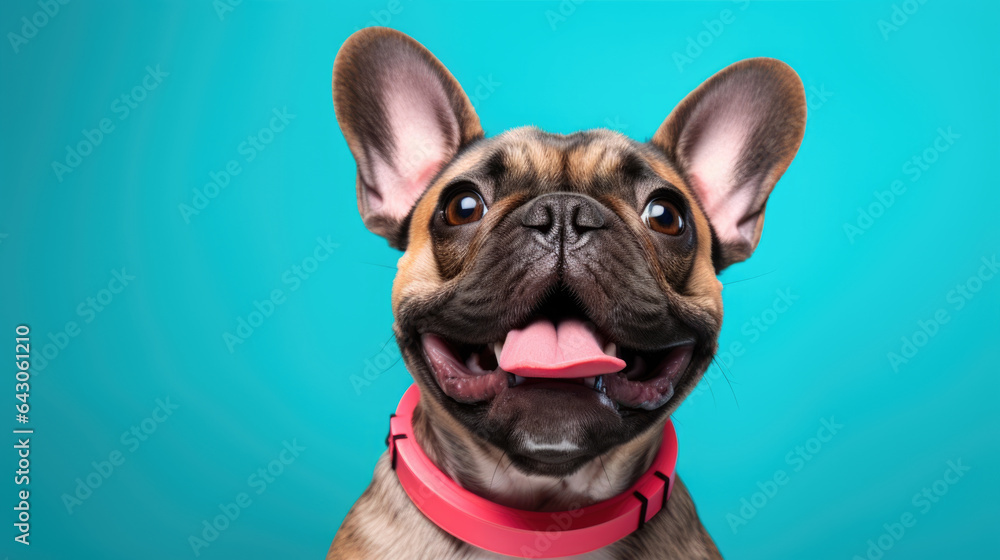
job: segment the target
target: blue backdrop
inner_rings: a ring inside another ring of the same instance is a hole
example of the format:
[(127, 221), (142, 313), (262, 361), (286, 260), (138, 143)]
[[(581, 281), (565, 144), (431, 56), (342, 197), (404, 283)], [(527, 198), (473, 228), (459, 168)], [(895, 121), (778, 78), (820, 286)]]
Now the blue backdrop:
[[(364, 229), (356, 212), (354, 164), (336, 125), (330, 91), (332, 62), (340, 44), (356, 29), (377, 23), (400, 29), (427, 45), (466, 87), (489, 134), (529, 123), (557, 133), (605, 126), (644, 141), (683, 96), (723, 66), (752, 55), (779, 57), (798, 71), (808, 91), (809, 119), (802, 148), (770, 200), (763, 242), (754, 258), (724, 273), (726, 315), (720, 363), (675, 415), (680, 445), (679, 471), (726, 558), (983, 558), (995, 551), (998, 489), (997, 413), (1000, 300), (998, 203), (998, 5), (994, 2), (891, 0), (872, 2), (424, 2), (417, 0), (346, 2), (101, 2), (25, 0), (1, 3), (2, 195), (0, 210), (3, 358), (9, 374), (0, 394), (2, 425), (30, 430), (30, 484), (14, 485), (16, 435), (3, 435), (2, 556), (13, 558), (321, 558), (349, 507), (369, 482), (394, 406), (410, 380), (391, 341), (389, 292), (398, 253)], [(14, 337), (19, 324), (29, 325), (33, 363), (27, 424), (15, 421)], [(17, 491), (30, 490), (30, 547), (14, 542)]]

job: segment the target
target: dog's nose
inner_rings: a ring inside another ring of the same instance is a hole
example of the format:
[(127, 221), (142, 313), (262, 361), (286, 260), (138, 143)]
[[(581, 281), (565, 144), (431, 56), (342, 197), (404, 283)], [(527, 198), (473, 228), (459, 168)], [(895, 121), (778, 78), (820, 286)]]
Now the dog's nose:
[(552, 193), (538, 197), (530, 203), (522, 218), (522, 225), (537, 230), (543, 234), (546, 241), (550, 243), (576, 243), (587, 231), (603, 228), (605, 224), (605, 219), (600, 207), (600, 203), (586, 195), (567, 193)]

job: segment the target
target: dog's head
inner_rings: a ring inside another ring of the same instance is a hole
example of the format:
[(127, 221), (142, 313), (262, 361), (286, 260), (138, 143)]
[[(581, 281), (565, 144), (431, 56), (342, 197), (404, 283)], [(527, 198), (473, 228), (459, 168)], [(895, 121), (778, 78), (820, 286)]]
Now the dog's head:
[(447, 69), (417, 41), (391, 29), (369, 28), (352, 35), (341, 49), (334, 66), (334, 103), (338, 120), (357, 163), (358, 206), (367, 227), (404, 251), (392, 295), (396, 334), (410, 371), (422, 388), (425, 406), (507, 453), (518, 468), (527, 473), (567, 475), (589, 460), (658, 427), (698, 382), (715, 352), (722, 319), (720, 270), (751, 255), (761, 236), (766, 199), (796, 153), (805, 127), (805, 99), (801, 82), (790, 67), (773, 59), (747, 59), (722, 70), (691, 93), (672, 111), (647, 144), (609, 130), (591, 130), (563, 136), (523, 127), (486, 139), (468, 97)]

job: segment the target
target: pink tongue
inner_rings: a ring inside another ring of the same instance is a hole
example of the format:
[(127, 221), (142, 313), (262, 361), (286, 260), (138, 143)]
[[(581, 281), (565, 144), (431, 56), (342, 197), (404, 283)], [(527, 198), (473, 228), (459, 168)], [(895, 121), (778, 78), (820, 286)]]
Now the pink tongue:
[(525, 377), (568, 378), (590, 377), (620, 371), (627, 365), (623, 360), (604, 354), (594, 334), (579, 319), (565, 319), (556, 324), (543, 318), (535, 321), (523, 329), (509, 331), (501, 353), (499, 364), (503, 370)]

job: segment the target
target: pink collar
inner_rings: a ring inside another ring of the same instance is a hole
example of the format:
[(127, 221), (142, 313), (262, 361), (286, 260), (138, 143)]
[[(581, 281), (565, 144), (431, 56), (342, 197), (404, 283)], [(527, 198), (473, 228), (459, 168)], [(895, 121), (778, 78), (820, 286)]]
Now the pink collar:
[(587, 553), (618, 541), (640, 528), (666, 506), (673, 483), (677, 452), (676, 436), (670, 419), (665, 424), (662, 445), (650, 469), (627, 491), (610, 499), (579, 509), (557, 512), (526, 511), (496, 504), (463, 488), (435, 466), (414, 439), (411, 422), (412, 414), (420, 399), (419, 387), (415, 383), (406, 391), (390, 421), (390, 432), (387, 439), (392, 465), (404, 490), (419, 510), (438, 527), (464, 542), (495, 553), (525, 558), (553, 558)]

